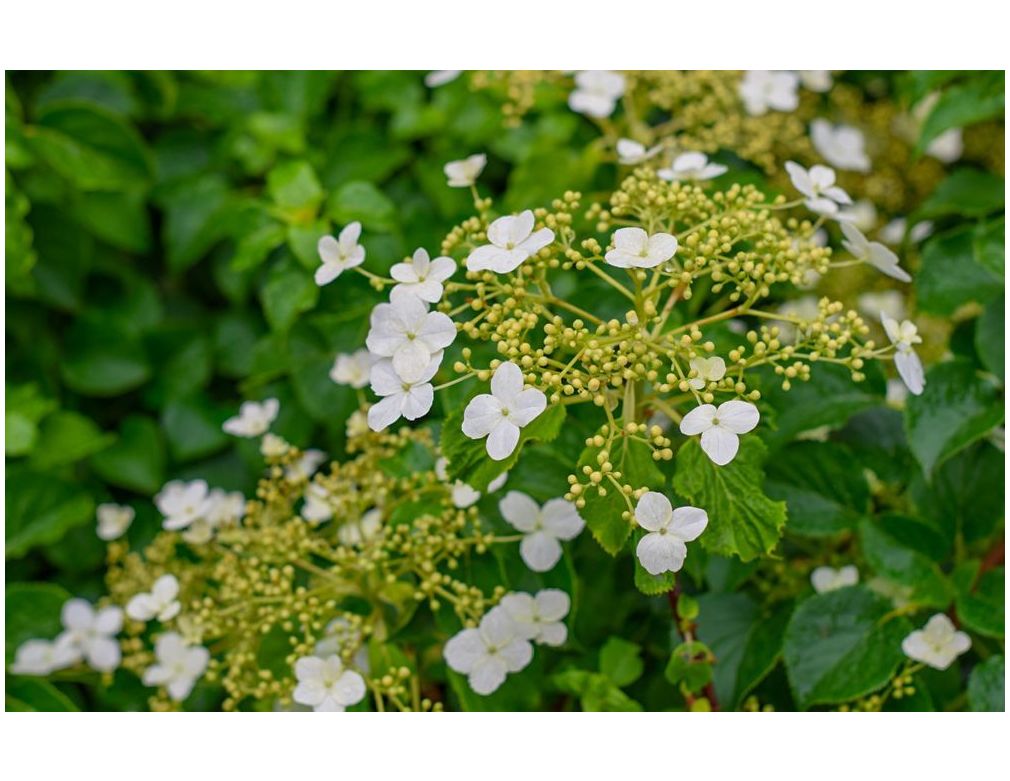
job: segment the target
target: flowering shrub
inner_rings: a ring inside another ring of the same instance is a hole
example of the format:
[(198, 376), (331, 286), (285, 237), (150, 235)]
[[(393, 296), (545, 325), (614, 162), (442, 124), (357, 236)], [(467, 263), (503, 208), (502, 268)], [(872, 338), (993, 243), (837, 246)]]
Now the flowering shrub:
[[(211, 369), (186, 380), (199, 349), (171, 348), (175, 376), (149, 387), (148, 398), (168, 400), (158, 427), (146, 416), (125, 419), (115, 441), (79, 412), (57, 411), (38, 385), (20, 384), (8, 392), (8, 455), (24, 460), (9, 470), (8, 555), (40, 550), (53, 576), (96, 601), (70, 596), (26, 556), (21, 581), (7, 586), (9, 690), (18, 708), (131, 707), (245, 710), (638, 709), (1003, 709), (1003, 243), (1002, 158), (971, 138), (1002, 136), (1002, 87), (988, 75), (753, 72), (428, 73), (432, 112), (479, 106), (491, 118), (440, 156), (421, 155), (423, 195), (404, 195), (399, 209), (444, 226), (408, 244), (378, 189), (351, 181), (329, 195), (307, 160), (284, 160), (298, 134), (276, 138), (277, 115), (244, 130), (275, 145), (234, 142), (249, 172), (266, 172), (265, 194), (238, 209), (226, 267), (237, 274), (263, 267), (260, 299), (269, 334), (246, 335), (249, 311), (216, 322), (222, 367), (238, 367), (244, 399), (220, 397), (214, 415), (193, 408), (193, 398), (209, 399)], [(388, 110), (407, 136), (424, 131), (419, 83), (404, 77), (403, 105), (383, 105), (380, 75), (355, 76), (363, 112)], [(59, 574), (81, 525), (94, 514), (104, 551), (104, 584)], [(111, 389), (102, 382), (125, 365), (117, 344), (66, 382), (76, 394), (112, 397), (145, 384), (147, 375)], [(51, 146), (44, 125), (24, 127), (25, 149), (65, 176)], [(78, 463), (77, 480), (106, 479), (98, 507), (64, 471), (54, 494), (45, 470)], [(163, 428), (177, 462), (230, 453), (171, 473), (149, 451)], [(46, 278), (41, 268), (9, 286), (9, 294), (31, 297)], [(516, 163), (502, 192), (495, 155)], [(326, 165), (354, 166), (337, 145)], [(177, 183), (180, 200), (206, 184)], [(126, 504), (123, 488), (154, 497)], [(437, 221), (428, 203), (450, 199)]]

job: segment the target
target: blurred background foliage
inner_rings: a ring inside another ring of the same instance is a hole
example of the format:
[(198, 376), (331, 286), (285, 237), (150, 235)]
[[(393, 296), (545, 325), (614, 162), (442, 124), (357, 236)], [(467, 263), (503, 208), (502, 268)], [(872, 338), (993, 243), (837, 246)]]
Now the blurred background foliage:
[[(363, 345), (369, 311), (381, 297), (357, 274), (320, 289), (312, 281), (318, 236), (360, 219), (370, 269), (381, 273), (420, 245), (435, 251), (450, 227), (473, 212), (470, 194), (445, 187), (445, 162), (486, 150), (490, 161), (480, 183), (504, 211), (547, 204), (568, 189), (602, 197), (619, 178), (595, 124), (567, 109), (567, 77), (484, 75), (428, 90), (420, 72), (36, 72), (8, 74), (6, 85), (6, 581), (24, 584), (8, 590), (8, 662), (17, 641), (40, 634), (45, 611), (71, 593), (94, 599), (103, 593), (104, 544), (94, 534), (95, 506), (109, 500), (131, 504), (138, 512), (130, 543), (143, 546), (161, 523), (149, 499), (168, 479), (204, 477), (213, 485), (252, 494), (261, 463), (255, 442), (235, 441), (220, 430), (242, 399), (275, 396), (282, 402), (276, 431), (295, 444), (342, 453), (346, 417), (358, 406), (357, 393), (328, 379), (334, 356)], [(861, 386), (824, 366), (786, 395), (770, 380), (765, 398), (769, 422), (766, 494), (788, 505), (787, 535), (777, 560), (745, 563), (691, 549), (685, 584), (699, 595), (698, 636), (718, 657), (713, 683), (724, 706), (742, 706), (752, 694), (778, 709), (855, 699), (885, 683), (900, 662), (873, 624), (891, 605), (866, 587), (813, 596), (807, 580), (812, 566), (854, 562), (933, 610), (952, 605), (973, 636), (980, 675), (1002, 670), (1004, 289), (1003, 74), (935, 72), (850, 74), (840, 78), (871, 105), (879, 98), (909, 108), (934, 92), (938, 96), (906, 153), (912, 161), (944, 130), (966, 127), (970, 157), (941, 171), (906, 218), (934, 221), (934, 233), (919, 248), (906, 239), (900, 254), (915, 278), (907, 303), (925, 336), (927, 391), (903, 404), (888, 404), (884, 374), (873, 371)], [(478, 698), (450, 678), (458, 707), (633, 709), (668, 707), (669, 690), (655, 689), (656, 677), (697, 692), (713, 678), (711, 665), (665, 666), (676, 641), (665, 599), (621, 600), (634, 571), (629, 557), (612, 561), (586, 533), (573, 549), (582, 573), (577, 611), (572, 652), (557, 671), (540, 658), (492, 698)], [(859, 659), (823, 657), (820, 667), (790, 663), (812, 643), (818, 628), (803, 618), (813, 611), (861, 616), (854, 631)], [(551, 474), (566, 475), (577, 436), (565, 436), (521, 460), (515, 484), (541, 500)], [(963, 687), (955, 669), (932, 675), (916, 702), (922, 708), (991, 706), (992, 686)], [(870, 273), (823, 291), (848, 302), (869, 287), (893, 287)], [(716, 155), (736, 179), (765, 183), (762, 169), (728, 153)], [(109, 694), (96, 707), (126, 707)], [(812, 440), (806, 433), (824, 427), (831, 433)], [(21, 698), (66, 696), (45, 690)]]

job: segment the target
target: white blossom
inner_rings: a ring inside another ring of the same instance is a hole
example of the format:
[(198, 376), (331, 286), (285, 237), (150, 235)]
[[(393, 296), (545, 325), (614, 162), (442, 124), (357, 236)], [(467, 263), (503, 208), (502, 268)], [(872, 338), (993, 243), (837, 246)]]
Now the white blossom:
[(786, 161), (785, 166), (793, 184), (800, 193), (806, 197), (805, 203), (808, 208), (817, 213), (832, 216), (838, 215), (839, 205), (851, 205), (851, 199), (846, 192), (835, 184), (836, 175), (833, 169), (822, 165), (814, 165), (808, 170), (792, 161)]
[(180, 481), (170, 481), (154, 498), (155, 504), (164, 517), (163, 527), (168, 530), (181, 530), (191, 525), (199, 518), (203, 517), (210, 508), (210, 497), (207, 483), (202, 480), (195, 480), (188, 483)]
[(769, 110), (784, 111), (793, 111), (798, 107), (799, 98), (797, 93), (799, 78), (795, 73), (788, 71), (751, 70), (746, 72), (740, 84), (739, 93), (747, 113), (753, 116), (765, 115)]
[(456, 327), (448, 316), (441, 312), (429, 312), (422, 302), (410, 295), (389, 303), (378, 304), (372, 311), (370, 321), (371, 327), (366, 339), (366, 345), (374, 356), (391, 359), (393, 369), (399, 378), (407, 382), (416, 382), (427, 372), (434, 356), (440, 356), (442, 350), (450, 345), (456, 337)]
[(436, 70), (425, 74), (424, 82), (427, 87), (432, 88), (444, 85), (453, 81), (462, 74), (463, 70)]
[(965, 632), (958, 631), (948, 616), (942, 613), (937, 613), (929, 619), (923, 629), (913, 631), (902, 641), (902, 649), (906, 656), (936, 669), (945, 670), (953, 663), (956, 657), (968, 651), (971, 646), (971, 639)]
[(473, 154), (464, 159), (452, 161), (445, 164), (443, 170), (447, 178), (448, 187), (463, 188), (473, 186), (485, 167), (487, 160), (486, 154)]
[(687, 436), (701, 434), (701, 448), (715, 464), (722, 466), (731, 462), (737, 454), (739, 446), (739, 436), (752, 430), (757, 426), (760, 416), (757, 407), (751, 403), (739, 400), (732, 400), (723, 403), (717, 408), (711, 404), (704, 404), (692, 410), (684, 416), (680, 424), (680, 432)]
[(541, 414), (546, 409), (547, 401), (545, 394), (536, 388), (524, 389), (524, 377), (519, 367), (510, 362), (503, 362), (496, 370), (491, 380), (491, 394), (480, 394), (471, 399), (464, 411), (462, 430), (467, 437), (474, 439), (487, 437), (486, 450), (492, 459), (498, 461), (505, 459), (514, 451), (518, 443), (520, 430)]
[(431, 304), (440, 302), (444, 292), (443, 283), (456, 271), (456, 263), (451, 258), (442, 256), (431, 260), (427, 251), (419, 247), (413, 254), (411, 262), (403, 262), (393, 265), (390, 270), (390, 276), (399, 282), (391, 291), (390, 298), (394, 303), (402, 296), (411, 296)]
[[(882, 228), (879, 235), (882, 241), (893, 246), (900, 245), (905, 237), (907, 222), (904, 218), (895, 218)], [(910, 242), (919, 243), (933, 233), (934, 227), (932, 221), (922, 221), (915, 224), (909, 233)]]
[(334, 510), (330, 501), (329, 491), (319, 483), (313, 482), (306, 487), (304, 495), (304, 503), (300, 514), (303, 519), (313, 525), (318, 525), (332, 518)]
[(865, 137), (858, 128), (846, 125), (833, 125), (827, 120), (820, 118), (811, 122), (811, 140), (818, 153), (831, 165), (838, 169), (865, 173), (871, 171), (871, 162), (865, 150)]
[(567, 629), (564, 620), (570, 610), (571, 600), (566, 592), (553, 588), (540, 590), (535, 596), (527, 593), (517, 592), (506, 594), (499, 603), (522, 634), (534, 643), (551, 646), (560, 646), (567, 640)]
[(617, 101), (625, 94), (625, 79), (621, 74), (604, 70), (589, 70), (579, 72), (574, 76), (576, 88), (569, 96), (568, 101), (569, 106), (573, 111), (595, 118), (602, 118), (610, 116), (616, 108)]
[(517, 215), (505, 216), (497, 219), (488, 226), (487, 235), (490, 244), (477, 247), (467, 256), (466, 265), (469, 271), (491, 270), (497, 273), (509, 273), (513, 271), (526, 260), (554, 241), (554, 232), (546, 227), (534, 232), (535, 219), (532, 210), (526, 210)]
[(344, 227), (337, 238), (330, 236), (325, 236), (319, 239), (317, 248), (321, 261), (320, 267), (316, 270), (314, 278), (317, 285), (323, 286), (333, 281), (345, 271), (358, 266), (364, 262), (366, 253), (364, 248), (359, 242), (361, 231), (361, 222), (355, 221)]
[(962, 128), (950, 128), (937, 136), (928, 144), (925, 150), (925, 154), (947, 164), (955, 162), (961, 158), (964, 150), (963, 133)]
[(664, 180), (673, 181), (702, 181), (711, 179), (721, 175), (728, 170), (727, 166), (716, 163), (710, 163), (707, 156), (700, 152), (684, 152), (676, 157), (669, 168), (664, 168), (657, 171), (657, 175)]
[(142, 676), (143, 685), (164, 687), (173, 700), (180, 702), (188, 697), (197, 681), (204, 673), (210, 658), (210, 653), (206, 648), (188, 644), (181, 635), (175, 632), (168, 632), (159, 635), (155, 642), (155, 652), (156, 662), (145, 670)]
[(820, 93), (827, 92), (831, 87), (833, 82), (830, 70), (798, 70), (797, 74), (803, 87), (811, 91)]
[(827, 566), (820, 566), (813, 570), (810, 578), (812, 586), (817, 593), (823, 593), (854, 585), (859, 582), (859, 573), (857, 567), (853, 565), (847, 565), (837, 569)]
[(877, 210), (874, 204), (867, 199), (863, 199), (854, 203), (850, 206), (841, 210), (837, 218), (839, 222), (846, 222), (851, 224), (865, 233), (871, 231), (876, 227), (878, 218)]
[(623, 165), (637, 165), (650, 159), (659, 153), (663, 146), (658, 144), (648, 148), (639, 142), (625, 138), (620, 138), (615, 145), (619, 163)]
[(335, 384), (345, 385), (358, 389), (366, 387), (369, 382), (369, 374), (375, 359), (367, 349), (361, 349), (349, 354), (338, 354), (329, 373), (330, 378)]
[(308, 480), (327, 459), (327, 455), (323, 451), (316, 449), (310, 449), (303, 452), (301, 457), (296, 461), (288, 465), (284, 468), (285, 478), (288, 482), (296, 483)]
[(470, 687), (478, 694), (487, 695), (496, 690), (504, 681), (508, 673), (521, 671), (532, 660), (533, 649), (531, 644), (503, 607), (497, 606), (484, 615), (478, 628), (463, 629), (446, 643), (443, 653), (447, 665), (456, 672), (467, 675)]
[(367, 420), (367, 415), (361, 410), (356, 410), (347, 418), (346, 431), (346, 435), (349, 439), (364, 436), (370, 431)]
[(610, 265), (621, 268), (653, 268), (673, 258), (678, 248), (677, 237), (667, 233), (657, 233), (650, 236), (643, 228), (633, 227), (624, 227), (615, 231), (612, 236), (614, 247), (606, 253), (605, 260)]
[(923, 366), (918, 356), (914, 351), (913, 346), (922, 342), (922, 338), (918, 335), (916, 325), (908, 320), (899, 322), (881, 312), (881, 322), (889, 338), (896, 349), (894, 356), (895, 365), (900, 376), (911, 393), (918, 395), (923, 392), (925, 382)]
[(348, 707), (361, 702), (366, 693), (366, 685), (361, 675), (355, 671), (345, 669), (339, 655), (332, 655), (325, 659), (317, 656), (299, 657), (294, 666), (295, 675), (298, 682), (293, 693), (294, 702), (311, 707), (316, 712), (344, 711)]
[(121, 537), (127, 530), (135, 518), (135, 510), (129, 506), (110, 503), (98, 504), (96, 512), (97, 522), (97, 536), (104, 541), (110, 541)]
[(260, 446), (260, 454), (266, 458), (278, 458), (288, 453), (291, 447), (289, 443), (281, 437), (269, 432), (263, 435)]
[(690, 366), (698, 375), (688, 380), (689, 385), (696, 390), (703, 390), (710, 383), (722, 380), (726, 372), (726, 367), (724, 359), (718, 356), (707, 358), (701, 356), (690, 359)]
[(181, 609), (181, 602), (177, 599), (179, 592), (179, 584), (177, 578), (170, 574), (165, 574), (157, 579), (152, 586), (151, 591), (140, 593), (131, 598), (126, 607), (126, 614), (135, 621), (145, 622), (156, 619), (163, 624), (178, 615)]
[(524, 535), (520, 545), (520, 555), (530, 569), (537, 572), (545, 572), (553, 568), (562, 556), (561, 542), (573, 539), (583, 530), (585, 524), (573, 503), (561, 498), (550, 499), (541, 507), (531, 497), (518, 491), (509, 491), (499, 503), (499, 510), (507, 522)]
[(344, 522), (338, 529), (338, 538), (341, 544), (348, 546), (362, 546), (376, 539), (382, 531), (382, 511), (376, 507), (365, 512), (360, 519), (353, 521), (349, 520)]
[(65, 631), (57, 638), (57, 642), (67, 643), (81, 655), (93, 669), (103, 672), (111, 671), (119, 667), (121, 656), (119, 644), (115, 637), (123, 627), (123, 611), (118, 607), (111, 606), (95, 610), (93, 606), (85, 600), (73, 597), (63, 605), (60, 617)]
[(81, 653), (69, 636), (62, 635), (54, 641), (38, 639), (27, 640), (18, 647), (10, 672), (16, 675), (47, 676), (54, 672), (77, 664), (81, 659)]
[[(452, 498), (455, 507), (462, 509), (473, 506), (483, 494), (461, 480), (454, 480), (452, 487)], [(436, 460), (435, 467), (436, 476), (443, 482), (448, 482), (448, 461), (445, 457), (441, 457)], [(492, 494), (499, 490), (505, 483), (508, 477), (507, 470), (490, 482), (487, 488), (487, 493)]]
[(206, 510), (183, 530), (182, 537), (186, 542), (197, 545), (205, 544), (211, 540), (218, 529), (224, 526), (235, 525), (245, 514), (245, 499), (241, 492), (228, 492), (220, 488), (214, 488), (208, 494)]
[(433, 403), (434, 391), (431, 381), (437, 371), (443, 356), (441, 351), (432, 356), (425, 370), (414, 381), (406, 381), (399, 376), (390, 360), (381, 360), (373, 366), (371, 374), (371, 389), (382, 398), (368, 409), (368, 426), (375, 431), (382, 431), (402, 417), (410, 421), (416, 420), (428, 413)]
[(687, 543), (697, 539), (707, 527), (708, 517), (705, 511), (695, 507), (685, 506), (674, 509), (669, 499), (661, 493), (650, 491), (641, 496), (636, 506), (634, 516), (639, 526), (647, 531), (636, 547), (636, 555), (643, 568), (653, 576), (668, 572), (677, 572), (682, 568), (687, 554)]
[(856, 259), (872, 266), (885, 275), (904, 282), (911, 282), (911, 276), (900, 267), (897, 255), (882, 243), (868, 240), (860, 230), (850, 223), (843, 222), (839, 225), (845, 238), (842, 243), (844, 248)]
[(225, 432), (234, 436), (243, 437), (255, 437), (264, 434), (277, 417), (279, 410), (279, 401), (275, 398), (268, 398), (262, 402), (250, 401), (243, 402), (240, 407), (239, 415), (226, 420), (222, 427)]

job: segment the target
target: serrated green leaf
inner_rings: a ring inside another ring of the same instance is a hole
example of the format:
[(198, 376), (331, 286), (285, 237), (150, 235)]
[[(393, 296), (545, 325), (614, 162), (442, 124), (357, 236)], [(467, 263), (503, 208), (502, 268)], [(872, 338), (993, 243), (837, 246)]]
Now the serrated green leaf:
[(913, 588), (912, 598), (915, 603), (938, 609), (945, 609), (953, 597), (953, 590), (937, 564), (918, 551), (904, 545), (871, 520), (865, 519), (859, 524), (859, 536), (862, 551), (867, 561), (877, 574), (890, 581)]
[(1005, 708), (1005, 660), (1003, 654), (996, 654), (980, 664), (973, 669), (968, 682), (968, 702), (972, 711), (1004, 712)]

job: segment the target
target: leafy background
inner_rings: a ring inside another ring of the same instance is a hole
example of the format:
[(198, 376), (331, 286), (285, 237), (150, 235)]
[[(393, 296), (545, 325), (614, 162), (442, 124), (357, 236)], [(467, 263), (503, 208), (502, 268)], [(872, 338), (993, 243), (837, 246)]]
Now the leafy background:
[[(496, 91), (471, 91), (464, 79), (430, 91), (418, 72), (282, 73), (69, 72), (9, 74), (6, 84), (6, 478), (7, 662), (21, 639), (53, 635), (59, 606), (68, 594), (101, 596), (104, 546), (94, 534), (94, 506), (113, 499), (136, 507), (133, 544), (143, 544), (160, 525), (149, 498), (169, 479), (203, 477), (215, 485), (251, 493), (260, 464), (255, 446), (224, 436), (220, 426), (244, 398), (278, 397), (282, 411), (276, 429), (293, 443), (341, 454), (346, 416), (358, 405), (355, 393), (328, 378), (335, 353), (360, 347), (377, 294), (356, 274), (320, 290), (312, 281), (317, 236), (360, 219), (371, 270), (382, 271), (420, 245), (434, 250), (448, 229), (472, 210), (469, 193), (445, 187), (443, 163), (482, 150), (491, 158), (481, 182), (506, 210), (547, 203), (568, 188), (603, 194), (618, 174), (601, 160), (596, 130), (547, 84), (521, 125), (505, 127)], [(697, 612), (697, 636), (719, 661), (683, 663), (666, 598), (635, 594), (663, 592), (625, 554), (613, 560), (585, 533), (566, 555), (562, 580), (577, 591), (572, 643), (564, 654), (543, 655), (491, 698), (479, 698), (448, 673), (450, 705), (469, 709), (514, 708), (660, 709), (684, 706), (681, 687), (696, 691), (711, 681), (723, 707), (741, 706), (752, 693), (764, 704), (788, 710), (853, 701), (885, 685), (902, 663), (899, 639), (934, 610), (953, 610), (975, 644), (966, 664), (923, 676), (912, 700), (890, 700), (888, 707), (1002, 709), (1004, 462), (1002, 443), (1005, 315), (1003, 171), (955, 164), (913, 216), (934, 219), (938, 230), (911, 259), (917, 317), (934, 324), (926, 391), (898, 410), (885, 402), (885, 375), (873, 371), (861, 386), (822, 365), (811, 382), (784, 393), (771, 380), (764, 391), (771, 425), (723, 475), (739, 489), (731, 501), (686, 446), (664, 479), (682, 496), (725, 504), (719, 515), (735, 521), (688, 557), (681, 611)], [(923, 126), (921, 144), (948, 128), (1003, 121), (1002, 79), (995, 95), (991, 73), (852, 74), (855, 85), (872, 78), (906, 106), (939, 89), (942, 96)], [(144, 700), (81, 683), (8, 678), (8, 708), (137, 708)], [(525, 452), (512, 486), (546, 500), (570, 469), (566, 455), (582, 448), (575, 425), (555, 442)], [(885, 577), (925, 612), (891, 618), (892, 603), (864, 585), (814, 596), (807, 575), (816, 564), (859, 563), (863, 582)], [(761, 528), (786, 526), (774, 560), (756, 559), (727, 537), (757, 512)], [(511, 560), (493, 568), (518, 588), (528, 576)], [(605, 548), (620, 548), (604, 525), (587, 521)], [(803, 438), (804, 431), (830, 426), (827, 442)], [(762, 174), (733, 159), (756, 182)]]

